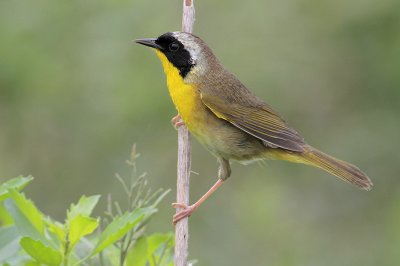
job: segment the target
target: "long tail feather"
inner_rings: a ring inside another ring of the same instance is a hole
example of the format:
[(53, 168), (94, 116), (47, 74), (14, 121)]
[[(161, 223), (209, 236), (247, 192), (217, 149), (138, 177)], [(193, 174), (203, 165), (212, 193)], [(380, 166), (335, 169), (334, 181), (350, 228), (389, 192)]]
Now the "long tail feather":
[(305, 160), (304, 163), (320, 168), (330, 173), (347, 182), (355, 185), (364, 190), (371, 190), (373, 184), (366, 174), (365, 174), (357, 167), (351, 164), (328, 155), (311, 147), (301, 154), (302, 159)]

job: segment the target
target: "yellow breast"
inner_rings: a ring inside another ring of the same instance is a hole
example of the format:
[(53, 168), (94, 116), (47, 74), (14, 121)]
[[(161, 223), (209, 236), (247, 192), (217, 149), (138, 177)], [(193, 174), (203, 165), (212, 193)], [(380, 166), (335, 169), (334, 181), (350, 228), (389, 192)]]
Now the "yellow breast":
[[(250, 160), (254, 157), (254, 153), (258, 151), (252, 145), (262, 146), (262, 149), (264, 149), (260, 141), (255, 141), (249, 140), (248, 135), (242, 131), (232, 126), (228, 126), (224, 120), (220, 119), (216, 116), (204, 105), (201, 99), (199, 89), (196, 84), (191, 84), (185, 83), (177, 68), (170, 62), (163, 53), (156, 51), (162, 63), (167, 79), (167, 84), (171, 98), (185, 124), (189, 130), (196, 138), (202, 144), (211, 152), (218, 157), (231, 158), (239, 160)], [(247, 143), (253, 147), (248, 149)]]
[(162, 63), (167, 79), (167, 84), (171, 98), (178, 111), (189, 130), (195, 130), (203, 118), (201, 116), (202, 109), (204, 109), (203, 105), (201, 102), (200, 95), (195, 85), (193, 84), (186, 84), (183, 79), (181, 75), (179, 74), (179, 70), (175, 67), (169, 61), (163, 53), (156, 51), (157, 55), (160, 59)]

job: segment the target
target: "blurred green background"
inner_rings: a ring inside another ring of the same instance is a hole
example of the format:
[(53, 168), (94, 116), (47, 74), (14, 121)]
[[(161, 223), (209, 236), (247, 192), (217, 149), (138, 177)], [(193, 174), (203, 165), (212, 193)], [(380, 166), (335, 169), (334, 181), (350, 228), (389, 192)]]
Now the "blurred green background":
[[(190, 220), (190, 257), (199, 259), (199, 265), (350, 265), (400, 265), (400, 180), (399, 176), (400, 94), (400, 2), (396, 0), (354, 0), (324, 1), (314, 0), (222, 1), (202, 0), (196, 2), (195, 33), (206, 41), (225, 65), (259, 96), (280, 112), (291, 125), (304, 135), (308, 142), (328, 153), (356, 164), (370, 175), (375, 185), (371, 192), (363, 192), (319, 170), (304, 166), (274, 161), (246, 166), (233, 164), (233, 176)], [(150, 230), (172, 231), (171, 218), (174, 211), (169, 204), (174, 201), (176, 162), (176, 132), (170, 124), (170, 118), (176, 114), (165, 85), (165, 79), (161, 66), (153, 52), (130, 41), (135, 38), (155, 37), (165, 32), (180, 30), (182, 1), (107, 0), (65, 1), (43, 0), (32, 1), (4, 0), (0, 2), (0, 175), (2, 179), (30, 173), (37, 178), (25, 191), (45, 213), (64, 220), (64, 210), (82, 194), (102, 194), (104, 204), (106, 194), (111, 193), (117, 198), (122, 191), (114, 177), (115, 172), (127, 173), (124, 160), (129, 157), (130, 147), (135, 141), (142, 155), (138, 162), (140, 170), (148, 172), (152, 188), (172, 188)], [(216, 181), (217, 161), (194, 140), (193, 145), (193, 171), (200, 173), (191, 177), (191, 200), (196, 200)]]

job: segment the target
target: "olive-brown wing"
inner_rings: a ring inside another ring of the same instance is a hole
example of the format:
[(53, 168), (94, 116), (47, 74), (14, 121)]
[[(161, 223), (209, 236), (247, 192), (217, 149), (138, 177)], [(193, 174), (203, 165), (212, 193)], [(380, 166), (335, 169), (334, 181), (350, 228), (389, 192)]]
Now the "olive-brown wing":
[(304, 139), (294, 129), (290, 128), (282, 118), (268, 106), (245, 106), (244, 104), (228, 102), (215, 95), (205, 93), (201, 93), (201, 97), (202, 101), (216, 116), (229, 122), (235, 126), (251, 135), (260, 139), (266, 143), (269, 147), (277, 147), (296, 152), (303, 152), (305, 145)]

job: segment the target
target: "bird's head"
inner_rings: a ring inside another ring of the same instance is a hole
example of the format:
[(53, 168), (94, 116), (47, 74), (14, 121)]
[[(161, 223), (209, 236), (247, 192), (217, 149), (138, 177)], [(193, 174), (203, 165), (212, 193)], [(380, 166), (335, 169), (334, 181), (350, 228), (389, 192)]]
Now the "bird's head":
[(217, 60), (210, 49), (208, 47), (200, 38), (192, 34), (184, 32), (168, 32), (156, 38), (140, 39), (135, 40), (135, 42), (155, 49), (164, 66), (164, 70), (166, 70), (170, 67), (174, 67), (179, 71), (179, 75), (183, 78), (185, 82), (196, 82), (205, 75), (212, 65), (218, 64)]

